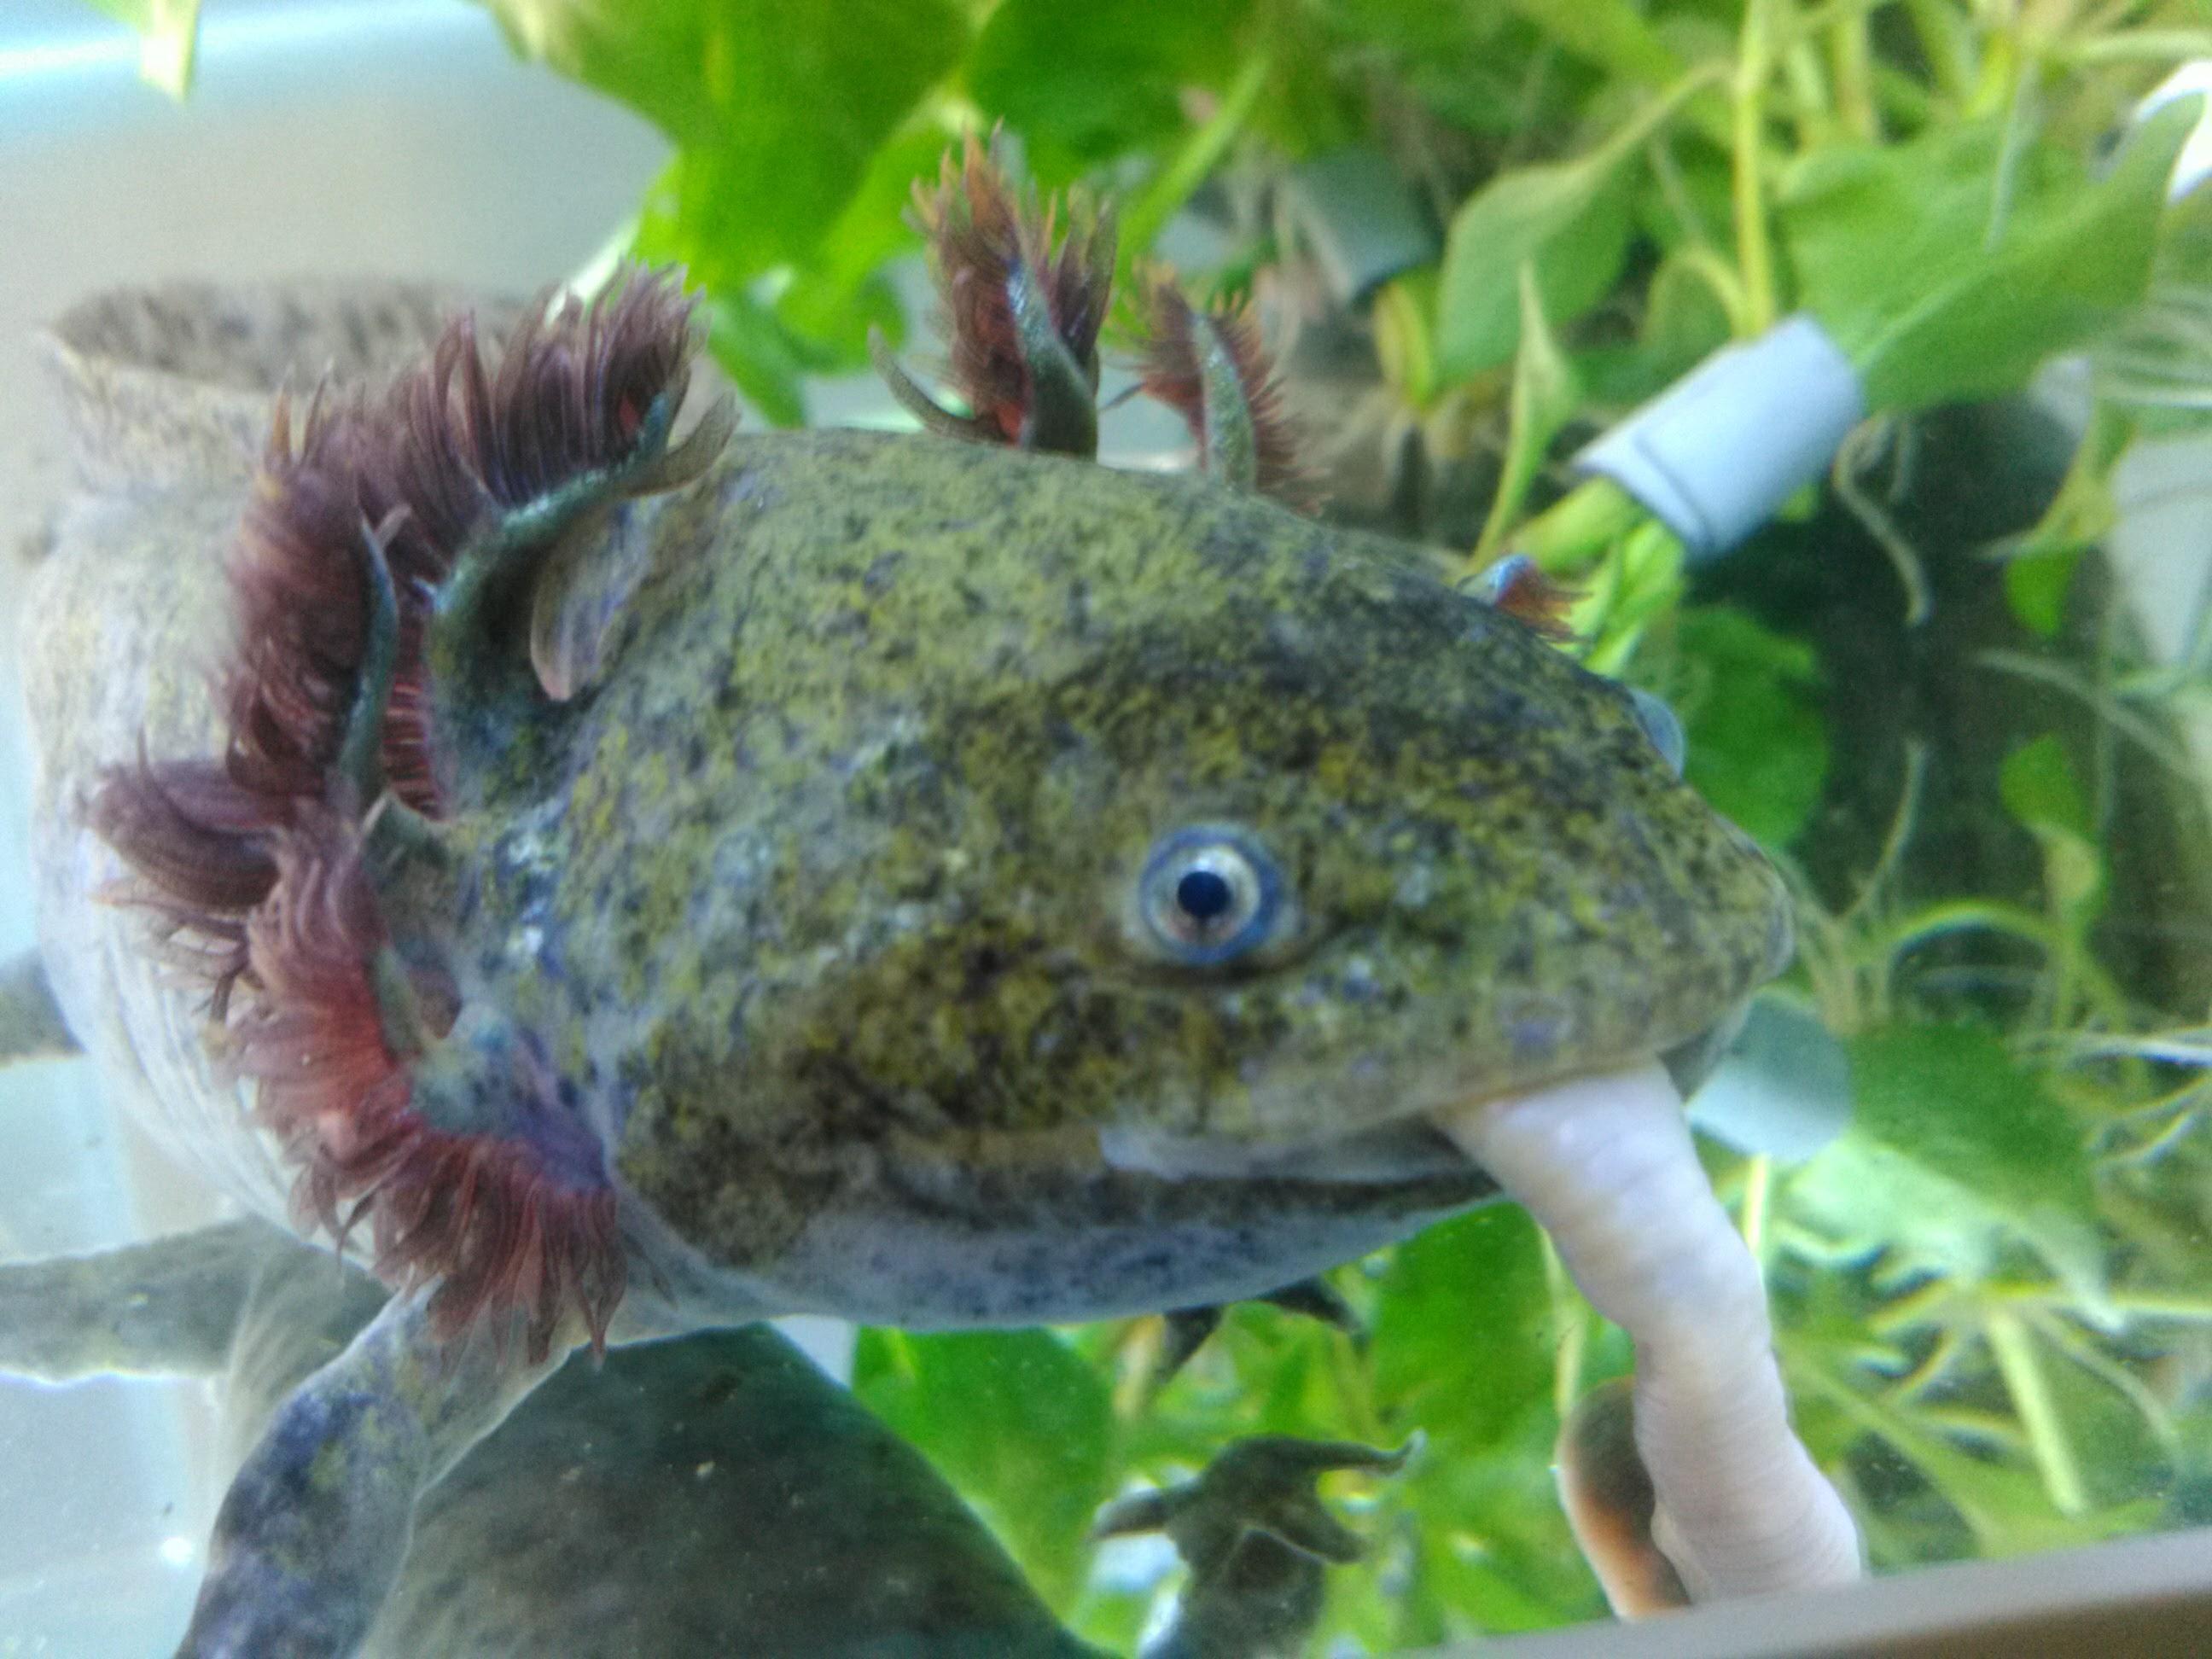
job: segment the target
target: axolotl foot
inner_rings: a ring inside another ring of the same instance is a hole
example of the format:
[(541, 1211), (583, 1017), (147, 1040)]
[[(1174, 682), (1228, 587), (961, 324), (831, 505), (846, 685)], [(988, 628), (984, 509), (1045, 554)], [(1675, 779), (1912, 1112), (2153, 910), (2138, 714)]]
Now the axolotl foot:
[(1299, 1650), (1323, 1607), (1325, 1566), (1358, 1562), (1365, 1555), (1365, 1544), (1330, 1511), (1314, 1489), (1321, 1475), (1342, 1469), (1395, 1474), (1417, 1449), (1418, 1439), (1393, 1452), (1355, 1443), (1307, 1441), (1286, 1437), (1260, 1437), (1237, 1443), (1216, 1456), (1194, 1481), (1121, 1500), (1104, 1510), (1092, 1528), (1095, 1539), (1164, 1531), (1189, 1568), (1191, 1578), (1170, 1627), (1144, 1650), (1147, 1659), (1204, 1655), (1223, 1659)]

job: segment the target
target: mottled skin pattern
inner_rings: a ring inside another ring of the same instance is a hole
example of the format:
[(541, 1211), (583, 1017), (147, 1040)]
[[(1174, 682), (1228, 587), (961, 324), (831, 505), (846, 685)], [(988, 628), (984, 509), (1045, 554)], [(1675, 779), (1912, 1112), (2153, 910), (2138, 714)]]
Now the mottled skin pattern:
[[(536, 693), (520, 634), (439, 694), (449, 859), (419, 859), (384, 886), (399, 948), (453, 975), (464, 1024), (418, 1073), (417, 1103), (441, 1125), (517, 1133), (504, 1104), (518, 1064), (551, 1070), (567, 1110), (519, 1127), (581, 1182), (606, 1164), (624, 1192), (624, 1224), (691, 1319), (808, 1308), (924, 1324), (1085, 1317), (1261, 1292), (1401, 1235), (1486, 1191), (1483, 1179), (1425, 1130), (1391, 1130), (1428, 1107), (1617, 1065), (1693, 1039), (1778, 967), (1789, 946), (1781, 888), (1768, 866), (1668, 770), (1620, 690), (1431, 576), (1413, 551), (1332, 530), (1218, 485), (933, 440), (829, 432), (741, 438), (696, 485), (617, 510), (600, 533), (641, 541), (652, 573), (622, 617), (600, 682), (564, 706)], [(142, 1072), (170, 1144), (271, 1214), (283, 1188), (200, 1054), (194, 993), (143, 956), (143, 919), (93, 901), (120, 872), (78, 816), (100, 768), (132, 755), (206, 752), (205, 675), (225, 635), (219, 567), (239, 495), (228, 478), (80, 504), (29, 596), (26, 679), (41, 746), (42, 916), (58, 993), (92, 1050)], [(1131, 893), (1149, 847), (1178, 828), (1239, 825), (1280, 866), (1290, 920), (1255, 957), (1212, 970), (1177, 967), (1148, 939)], [(1232, 1148), (1225, 1174), (1175, 1179), (1108, 1163), (1100, 1131)], [(1370, 1130), (1389, 1137), (1366, 1180), (1329, 1143)]]
[[(415, 1066), (415, 1106), (441, 1128), (527, 1139), (551, 1180), (614, 1184), (634, 1267), (617, 1340), (807, 1310), (921, 1327), (1095, 1317), (1259, 1295), (1412, 1232), (1493, 1189), (1421, 1115), (1692, 1045), (1787, 957), (1787, 907), (1775, 874), (1669, 770), (1622, 692), (1431, 574), (1416, 552), (1323, 526), (1205, 479), (1162, 477), (932, 439), (829, 432), (740, 439), (695, 483), (598, 516), (559, 565), (641, 558), (648, 572), (580, 696), (549, 703), (531, 678), (520, 599), (463, 672), (433, 685), (446, 821), (377, 879), (396, 948), (459, 992), (461, 1023)], [(104, 368), (96, 340), (61, 363), (98, 451), (27, 595), (25, 676), (37, 747), (41, 944), (58, 1001), (125, 1105), (238, 1199), (282, 1221), (288, 1180), (206, 1038), (203, 992), (159, 958), (145, 915), (102, 900), (123, 870), (82, 816), (101, 770), (134, 757), (209, 755), (220, 742), (206, 682), (228, 638), (221, 566), (245, 490), (246, 463), (130, 472), (113, 448), (134, 432), (232, 455), (242, 392), (210, 392), (186, 362), (165, 383), (210, 416)], [(421, 1292), (395, 1303), (290, 1405), (228, 1504), (191, 1652), (344, 1651), (391, 1582), (415, 1499), (549, 1370), (477, 1344), (445, 1353)], [(1231, 825), (1280, 880), (1282, 922), (1255, 951), (1212, 968), (1181, 966), (1147, 927), (1136, 878), (1164, 836)]]
[[(1174, 1229), (1218, 1236), (1219, 1271), (1270, 1256), (1243, 1292), (1281, 1282), (1277, 1249), (1300, 1224), (1372, 1217), (1376, 1240), (1480, 1190), (1441, 1156), (1386, 1182), (1160, 1179), (1101, 1164), (1100, 1129), (1292, 1149), (1378, 1127), (1431, 1106), (1614, 1066), (1694, 1037), (1778, 966), (1789, 947), (1778, 882), (1756, 854), (1668, 772), (1619, 690), (1425, 573), (1414, 557), (1207, 484), (919, 439), (827, 433), (740, 440), (711, 475), (667, 505), (632, 509), (611, 534), (651, 537), (656, 576), (634, 602), (608, 682), (571, 709), (546, 712), (515, 659), (451, 696), (449, 772), (465, 848), (456, 872), (420, 878), (394, 925), (457, 963), (472, 1057), (429, 1085), (440, 1121), (471, 1123), (489, 1053), (520, 1044), (550, 1060), (631, 1193), (697, 1253), (768, 1302), (927, 1322), (1095, 1316), (1206, 1292), (1129, 1254)], [(1298, 920), (1254, 963), (1202, 972), (1164, 959), (1128, 912), (1146, 849), (1184, 825), (1241, 825), (1280, 863)], [(843, 1246), (857, 1236), (928, 1237), (945, 1273), (894, 1275)], [(1018, 1287), (979, 1266), (994, 1233), (1040, 1238)], [(811, 1228), (841, 1244), (793, 1275)], [(1267, 1243), (1237, 1240), (1255, 1214), (1287, 1224)]]
[[(1333, 530), (1216, 485), (937, 441), (829, 432), (744, 439), (686, 492), (620, 507), (601, 533), (641, 543), (653, 574), (622, 618), (599, 684), (561, 707), (535, 693), (520, 635), (440, 696), (451, 854), (387, 882), (387, 915), (403, 952), (453, 973), (465, 1018), (418, 1076), (418, 1104), (444, 1126), (514, 1133), (503, 1103), (517, 1064), (550, 1067), (568, 1111), (521, 1126), (583, 1182), (606, 1163), (623, 1189), (623, 1225), (701, 1316), (806, 1307), (919, 1323), (1076, 1317), (1255, 1294), (1409, 1231), (1487, 1188), (1425, 1129), (1399, 1132), (1355, 1180), (1329, 1143), (1449, 1102), (1619, 1065), (1697, 1036), (1784, 960), (1788, 926), (1775, 874), (1662, 765), (1620, 691), (1437, 580), (1412, 550)], [(242, 468), (77, 503), (27, 599), (27, 682), (39, 738), (43, 918), (57, 994), (97, 1056), (144, 1076), (138, 1104), (177, 1152), (276, 1218), (284, 1185), (202, 1049), (191, 990), (145, 957), (143, 918), (94, 902), (120, 870), (79, 816), (101, 764), (213, 745), (206, 678), (228, 638), (220, 572)], [(1282, 867), (1291, 921), (1255, 957), (1201, 972), (1168, 961), (1133, 912), (1133, 885), (1152, 842), (1203, 822), (1239, 825)], [(1168, 1179), (1103, 1159), (1098, 1130), (1261, 1148), (1213, 1179)]]

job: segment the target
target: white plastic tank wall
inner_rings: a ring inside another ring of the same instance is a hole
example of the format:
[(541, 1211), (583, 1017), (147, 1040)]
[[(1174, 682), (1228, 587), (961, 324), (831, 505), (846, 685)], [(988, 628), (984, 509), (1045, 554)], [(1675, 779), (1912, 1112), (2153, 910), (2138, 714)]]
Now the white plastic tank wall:
[[(205, 0), (198, 85), (182, 107), (137, 81), (132, 39), (80, 0), (9, 0), (0, 6), (0, 957), (28, 947), (27, 753), (13, 663), (21, 546), (57, 481), (61, 459), (26, 337), (38, 324), (98, 286), (170, 277), (255, 278), (352, 272), (430, 277), (526, 292), (581, 265), (631, 210), (666, 154), (659, 135), (629, 112), (511, 57), (488, 12), (461, 0)], [(0, 1655), (143, 1656), (174, 1643), (197, 1580), (210, 1503), (194, 1449), (209, 1444), (203, 1387), (118, 1380), (58, 1391), (0, 1382)], [(81, 1062), (0, 1071), (0, 1259), (88, 1250), (192, 1224), (212, 1213), (210, 1200), (109, 1119)]]

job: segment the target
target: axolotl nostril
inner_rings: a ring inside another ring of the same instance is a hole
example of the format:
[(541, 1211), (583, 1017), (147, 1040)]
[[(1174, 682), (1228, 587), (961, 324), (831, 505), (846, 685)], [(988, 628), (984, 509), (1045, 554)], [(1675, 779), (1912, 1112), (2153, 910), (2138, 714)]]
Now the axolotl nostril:
[(977, 316), (976, 283), (948, 283), (967, 416), (932, 420), (978, 442), (836, 432), (733, 437), (714, 412), (678, 435), (692, 326), (675, 283), (635, 275), (601, 301), (529, 314), (496, 351), (457, 321), (387, 391), (286, 410), (253, 477), (136, 492), (115, 524), (45, 562), (27, 604), (27, 681), (38, 738), (42, 944), (48, 976), (77, 1036), (172, 1149), (270, 1218), (361, 1232), (404, 1294), (284, 1411), (232, 1489), (187, 1651), (347, 1651), (396, 1571), (415, 1497), (574, 1346), (811, 1310), (922, 1328), (1079, 1320), (1263, 1295), (1509, 1188), (1556, 1226), (1577, 1216), (1495, 1114), (1692, 1049), (1788, 957), (1786, 896), (1771, 868), (1680, 781), (1648, 710), (1396, 544), (1327, 528), (1255, 493), (1277, 434), (1239, 319), (1175, 313), (1204, 477), (1126, 475), (1083, 455), (1103, 270), (1094, 229), (1055, 253), (973, 160), (933, 203), (940, 257), (1049, 302)]

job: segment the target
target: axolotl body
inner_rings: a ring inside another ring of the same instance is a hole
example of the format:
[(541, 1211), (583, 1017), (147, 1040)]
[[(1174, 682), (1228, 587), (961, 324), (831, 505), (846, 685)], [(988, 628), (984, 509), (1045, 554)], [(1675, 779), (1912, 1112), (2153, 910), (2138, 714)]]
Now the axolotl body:
[[(286, 413), (260, 465), (165, 477), (88, 508), (35, 573), (24, 622), (38, 776), (41, 945), (58, 1005), (118, 1093), (179, 1155), (270, 1219), (360, 1228), (403, 1295), (284, 1408), (231, 1490), (187, 1652), (345, 1652), (392, 1582), (416, 1497), (574, 1347), (811, 1310), (924, 1328), (1086, 1319), (1255, 1297), (1394, 1240), (1497, 1190), (1437, 1114), (1693, 1052), (1789, 955), (1785, 894), (1758, 851), (1683, 785), (1645, 707), (1393, 544), (1333, 530), (1216, 477), (1137, 475), (1020, 448), (845, 432), (674, 437), (692, 337), (675, 286), (639, 276), (612, 298), (532, 318), (488, 362), (464, 322), (387, 393), (319, 407), (295, 441)], [(94, 428), (138, 392), (63, 352)]]

